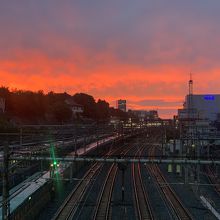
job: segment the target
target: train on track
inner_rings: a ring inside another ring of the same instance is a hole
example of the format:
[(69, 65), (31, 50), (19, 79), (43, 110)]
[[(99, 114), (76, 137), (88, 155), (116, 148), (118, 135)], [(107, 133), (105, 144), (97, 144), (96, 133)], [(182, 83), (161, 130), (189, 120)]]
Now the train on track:
[[(75, 166), (70, 162), (58, 162), (56, 167), (51, 167), (50, 171), (44, 172), (38, 172), (33, 175), (15, 187), (10, 190), (10, 194), (9, 198), (10, 202), (10, 219), (15, 220), (36, 219), (39, 213), (51, 199), (55, 195), (56, 185), (51, 177), (56, 176), (53, 174), (58, 174), (61, 180), (70, 179), (70, 175), (76, 171), (82, 166), (84, 162)], [(78, 149), (78, 155), (87, 153), (95, 150), (98, 145), (97, 142), (95, 142), (88, 145), (86, 150), (84, 149)], [(105, 145), (110, 143), (119, 136), (112, 136), (110, 137), (104, 138), (101, 140), (99, 140), (99, 145)], [(2, 216), (2, 205), (0, 208), (0, 216)], [(71, 153), (75, 155), (75, 152)], [(0, 198), (2, 202), (2, 197), (0, 197)]]
[[(9, 195), (10, 203), (10, 219), (13, 220), (21, 220), (35, 219), (38, 214), (39, 210), (41, 210), (50, 200), (53, 195), (53, 184), (52, 180), (49, 179), (48, 172), (42, 173), (38, 172), (33, 175), (17, 186), (10, 190), (10, 197)], [(2, 205), (0, 208), (0, 213), (2, 216)], [(1, 199), (2, 201), (2, 196)]]

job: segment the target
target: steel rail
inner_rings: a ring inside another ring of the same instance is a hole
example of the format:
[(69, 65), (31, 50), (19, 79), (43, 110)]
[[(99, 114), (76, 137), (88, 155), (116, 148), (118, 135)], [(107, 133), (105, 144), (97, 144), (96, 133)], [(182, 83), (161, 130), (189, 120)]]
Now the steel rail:
[[(93, 219), (96, 220), (105, 220), (109, 219), (110, 206), (113, 190), (113, 188), (115, 180), (118, 170), (118, 166), (115, 164), (113, 164), (110, 169), (106, 178), (99, 196), (96, 208), (94, 212)], [(122, 150), (122, 155), (125, 155), (134, 147), (132, 146), (127, 149), (123, 151)]]
[(209, 180), (213, 185), (214, 183), (214, 188), (217, 194), (220, 196), (220, 183), (219, 179), (217, 179), (213, 172), (213, 171), (210, 167), (209, 165), (207, 168), (206, 166), (206, 170), (208, 175), (207, 175)]
[(113, 164), (110, 169), (106, 178), (100, 194), (98, 201), (93, 218), (95, 220), (99, 220), (108, 219), (110, 203), (111, 201), (113, 187), (115, 180), (116, 175), (118, 170), (116, 165)]
[[(140, 164), (134, 164), (133, 162), (132, 167), (132, 173), (134, 189), (134, 194), (136, 205), (137, 212), (139, 220), (140, 219), (149, 220), (154, 219), (154, 218), (150, 204), (149, 199), (147, 196), (144, 185), (142, 179), (140, 168)], [(143, 149), (142, 147), (140, 154), (141, 152), (142, 154)]]
[[(96, 163), (85, 173), (84, 178), (80, 180), (80, 181), (74, 189), (69, 195), (66, 199), (62, 205), (58, 210), (54, 216), (52, 220), (63, 219), (61, 220), (72, 219), (78, 207), (79, 202), (81, 201), (90, 184), (92, 180), (97, 174), (98, 176), (98, 171), (100, 170), (103, 165), (104, 164)], [(106, 156), (110, 156), (112, 154), (117, 152), (121, 150), (123, 146), (119, 147), (121, 148), (115, 149), (107, 153)]]
[[(182, 203), (172, 188), (170, 187), (161, 171), (158, 166), (158, 165), (153, 164), (149, 166), (148, 169), (155, 178), (159, 185), (166, 199), (169, 203), (172, 208), (178, 219), (183, 220), (189, 220), (193, 219), (193, 218), (189, 212)], [(150, 155), (153, 155), (154, 153), (154, 149), (156, 149), (152, 147), (149, 151)]]
[(58, 219), (69, 219), (69, 218), (71, 214), (75, 209), (79, 200), (81, 199), (89, 185), (94, 176), (98, 173), (97, 172), (101, 166), (101, 164), (94, 164), (86, 173), (84, 176), (84, 178), (80, 180), (80, 181), (74, 189), (69, 195), (57, 212), (53, 218), (53, 220)]

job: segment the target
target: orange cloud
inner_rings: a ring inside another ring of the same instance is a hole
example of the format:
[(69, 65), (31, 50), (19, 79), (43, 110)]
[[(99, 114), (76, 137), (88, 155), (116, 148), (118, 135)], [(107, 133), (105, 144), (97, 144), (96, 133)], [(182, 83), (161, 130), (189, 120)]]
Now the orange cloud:
[[(0, 61), (1, 71), (0, 69), (1, 84), (12, 88), (38, 90), (43, 90), (46, 92), (53, 90), (59, 92), (67, 91), (72, 94), (76, 92), (87, 92), (97, 98), (105, 99), (115, 106), (115, 99), (124, 98), (128, 100), (128, 108), (139, 109), (158, 109), (162, 117), (168, 117), (175, 113), (177, 109), (182, 106), (182, 102), (187, 91), (187, 85), (188, 73), (176, 66), (176, 69), (169, 67), (161, 67), (160, 71), (153, 69), (142, 68), (130, 65), (114, 64), (113, 62), (108, 69), (106, 64), (91, 69), (91, 72), (72, 63), (61, 60), (51, 59), (40, 54), (30, 53), (16, 60), (4, 61)], [(200, 74), (195, 74), (194, 78), (198, 81), (195, 86), (198, 92), (200, 86), (202, 91), (210, 91), (209, 85), (214, 78), (216, 86), (219, 82), (218, 74), (220, 70), (216, 69), (210, 72), (209, 77), (206, 82), (199, 80)], [(145, 99), (151, 100), (160, 99), (166, 100), (167, 105), (163, 106), (160, 101), (154, 105), (141, 105), (136, 102)], [(212, 92), (218, 92), (217, 86), (211, 89)], [(179, 102), (173, 106), (172, 102)]]

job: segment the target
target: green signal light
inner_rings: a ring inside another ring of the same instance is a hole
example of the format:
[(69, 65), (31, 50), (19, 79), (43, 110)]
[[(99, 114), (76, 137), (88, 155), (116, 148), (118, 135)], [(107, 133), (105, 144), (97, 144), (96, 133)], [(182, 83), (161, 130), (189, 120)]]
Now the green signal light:
[(57, 162), (55, 161), (52, 163), (55, 165), (57, 165)]

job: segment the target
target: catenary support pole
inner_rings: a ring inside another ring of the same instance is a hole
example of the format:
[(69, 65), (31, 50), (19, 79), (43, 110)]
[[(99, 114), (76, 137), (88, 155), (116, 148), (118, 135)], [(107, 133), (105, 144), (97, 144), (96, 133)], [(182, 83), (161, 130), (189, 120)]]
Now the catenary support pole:
[(7, 141), (4, 145), (4, 153), (3, 170), (3, 189), (2, 210), (2, 218), (3, 220), (7, 220), (9, 219), (10, 211), (9, 191), (9, 187), (8, 185), (9, 183), (8, 178), (8, 174), (9, 156), (9, 148), (8, 143)]

